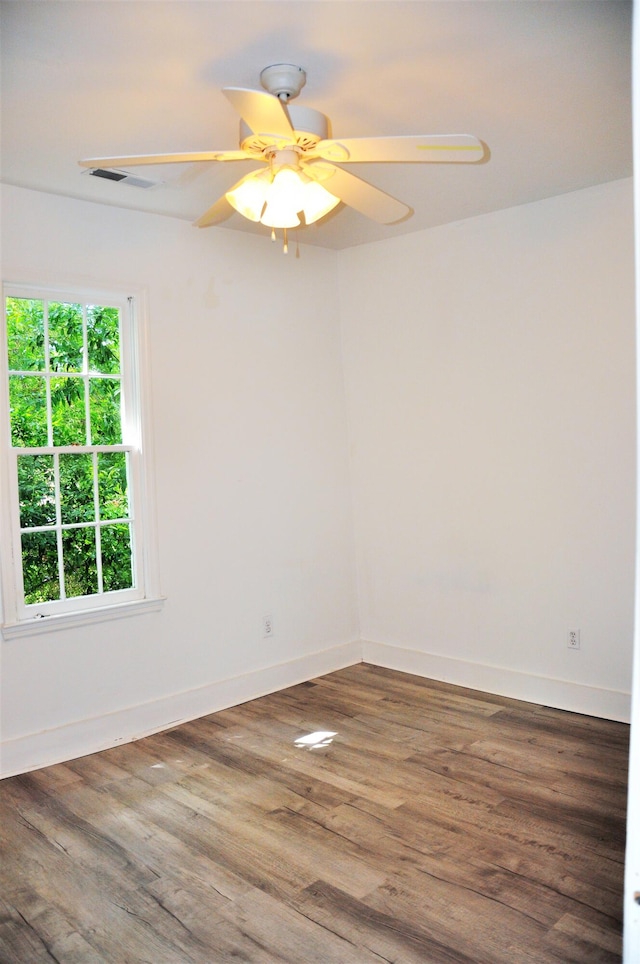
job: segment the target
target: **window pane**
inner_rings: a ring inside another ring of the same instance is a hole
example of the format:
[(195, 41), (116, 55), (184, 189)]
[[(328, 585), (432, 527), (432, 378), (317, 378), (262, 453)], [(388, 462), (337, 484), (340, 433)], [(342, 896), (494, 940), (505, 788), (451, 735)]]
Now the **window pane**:
[(98, 458), (98, 477), (100, 512), (101, 520), (126, 518), (129, 514), (128, 505), (127, 482), (127, 458), (126, 453), (99, 453)]
[(29, 528), (55, 524), (56, 518), (54, 477), (53, 456), (45, 455), (21, 456), (18, 459), (18, 474), (20, 521), (21, 528)]
[(6, 307), (8, 354), (8, 366), (10, 370), (44, 370), (45, 365), (44, 342), (44, 317), (43, 302), (39, 300), (7, 298)]
[(120, 379), (111, 379), (91, 378), (90, 384), (91, 443), (98, 445), (120, 444), (122, 440), (120, 397)]
[(29, 447), (46, 446), (48, 441), (47, 436), (46, 386), (44, 376), (11, 376), (9, 380), (10, 402), (11, 438), (13, 447)]
[(75, 445), (86, 445), (86, 437), (84, 380), (79, 376), (51, 378), (51, 402), (52, 410), (53, 442), (54, 446)]
[(55, 532), (41, 532), (22, 535), (22, 551), (23, 573), (25, 600), (26, 605), (60, 599), (58, 568), (57, 544)]
[(118, 374), (120, 370), (120, 314), (118, 308), (89, 305), (87, 309), (87, 332), (89, 371), (107, 374)]
[(104, 592), (133, 588), (130, 526), (125, 524), (101, 526), (102, 566)]
[(49, 336), (49, 362), (51, 371), (81, 372), (83, 367), (83, 323), (82, 307), (78, 304), (64, 304), (52, 302), (49, 306), (48, 322)]
[(62, 533), (65, 587), (66, 597), (73, 597), (96, 594), (98, 590), (96, 559), (95, 528), (84, 528), (67, 530)]
[(63, 524), (94, 521), (95, 517), (93, 467), (93, 457), (89, 454), (61, 454), (59, 458), (60, 493), (61, 503), (61, 520)]

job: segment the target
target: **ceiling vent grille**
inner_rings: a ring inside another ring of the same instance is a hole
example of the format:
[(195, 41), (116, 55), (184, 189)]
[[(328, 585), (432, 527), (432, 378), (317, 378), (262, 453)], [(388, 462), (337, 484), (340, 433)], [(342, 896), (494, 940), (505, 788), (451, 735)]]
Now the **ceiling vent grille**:
[(158, 186), (161, 182), (142, 177), (138, 175), (133, 175), (123, 171), (95, 168), (91, 168), (81, 173), (96, 177), (112, 181), (143, 189), (150, 189)]

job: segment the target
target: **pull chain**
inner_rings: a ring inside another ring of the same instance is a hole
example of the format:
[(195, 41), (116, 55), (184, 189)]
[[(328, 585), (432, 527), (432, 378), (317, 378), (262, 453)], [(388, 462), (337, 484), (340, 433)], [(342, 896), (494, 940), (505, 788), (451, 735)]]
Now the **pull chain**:
[[(283, 232), (283, 254), (288, 254), (289, 246), (288, 229), (284, 227)], [(299, 241), (296, 236), (296, 251), (295, 255), (296, 259), (300, 259), (300, 254)], [(272, 227), (271, 236), (271, 241), (273, 242), (277, 240), (276, 229)]]

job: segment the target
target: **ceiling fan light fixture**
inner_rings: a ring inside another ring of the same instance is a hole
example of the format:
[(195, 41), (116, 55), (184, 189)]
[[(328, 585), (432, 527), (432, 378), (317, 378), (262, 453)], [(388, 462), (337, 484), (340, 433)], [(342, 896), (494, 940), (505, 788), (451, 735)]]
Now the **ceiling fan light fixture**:
[(339, 199), (330, 193), (317, 182), (310, 179), (298, 166), (282, 165), (274, 173), (264, 170), (251, 173), (241, 180), (233, 189), (226, 193), (226, 198), (237, 212), (249, 220), (261, 223), (268, 227), (281, 229), (297, 227), (301, 222), (299, 214), (303, 212), (305, 224), (314, 223), (330, 211), (339, 203)]

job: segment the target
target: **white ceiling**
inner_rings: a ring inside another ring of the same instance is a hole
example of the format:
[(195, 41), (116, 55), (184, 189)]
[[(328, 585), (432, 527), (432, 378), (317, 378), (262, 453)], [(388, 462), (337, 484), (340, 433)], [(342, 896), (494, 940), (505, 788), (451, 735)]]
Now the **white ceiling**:
[[(323, 0), (177, 0), (99, 0), (76, 2), (2, 2), (1, 41), (2, 97), (1, 179), (14, 185), (194, 220), (251, 167), (242, 162), (136, 168), (135, 172), (164, 182), (150, 191), (82, 175), (79, 158), (110, 155), (234, 149), (238, 141), (238, 117), (219, 89), (226, 85), (260, 89), (259, 70), (279, 61), (303, 66), (308, 79), (297, 103), (319, 109), (331, 118), (334, 137), (471, 132), (489, 146), (489, 161), (475, 165), (380, 164), (352, 165), (350, 170), (412, 206), (414, 215), (400, 224), (384, 227), (341, 205), (325, 221), (301, 230), (300, 241), (337, 249), (393, 236), (621, 178), (632, 174), (631, 117), (631, 4), (622, 0)], [(206, 231), (244, 230), (269, 233), (235, 214), (227, 221)]]

